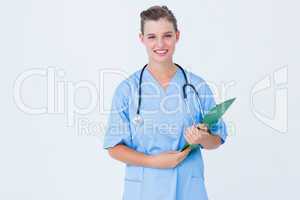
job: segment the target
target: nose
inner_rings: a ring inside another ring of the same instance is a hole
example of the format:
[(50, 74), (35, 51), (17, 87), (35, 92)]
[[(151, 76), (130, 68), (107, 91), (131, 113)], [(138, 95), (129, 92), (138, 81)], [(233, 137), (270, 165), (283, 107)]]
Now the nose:
[(160, 48), (161, 48), (165, 45), (164, 44), (163, 38), (158, 38), (157, 42), (157, 46)]

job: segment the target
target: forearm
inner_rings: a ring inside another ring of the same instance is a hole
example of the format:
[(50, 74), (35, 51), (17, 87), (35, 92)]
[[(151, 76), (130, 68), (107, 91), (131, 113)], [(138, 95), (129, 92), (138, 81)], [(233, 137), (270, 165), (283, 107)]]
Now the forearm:
[(150, 156), (148, 156), (143, 153), (138, 152), (130, 148), (125, 145), (119, 144), (114, 147), (109, 149), (109, 153), (111, 157), (117, 160), (127, 164), (133, 165), (151, 167)]
[(204, 138), (206, 139), (202, 141), (201, 144), (202, 145), (204, 149), (214, 149), (218, 148), (221, 144), (221, 138), (219, 136), (211, 134), (207, 134), (206, 138)]

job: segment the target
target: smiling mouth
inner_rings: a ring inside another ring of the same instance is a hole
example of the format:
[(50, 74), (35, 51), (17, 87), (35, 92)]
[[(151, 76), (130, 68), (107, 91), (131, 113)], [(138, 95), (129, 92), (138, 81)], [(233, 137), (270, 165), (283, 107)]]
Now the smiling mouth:
[(161, 56), (166, 55), (168, 51), (169, 50), (165, 49), (163, 50), (154, 50), (155, 53)]

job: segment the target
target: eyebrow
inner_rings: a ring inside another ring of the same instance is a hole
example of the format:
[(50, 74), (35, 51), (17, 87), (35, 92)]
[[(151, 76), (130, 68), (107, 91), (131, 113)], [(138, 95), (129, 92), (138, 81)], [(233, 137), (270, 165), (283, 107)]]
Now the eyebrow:
[[(162, 34), (169, 34), (174, 32), (171, 31), (169, 31), (164, 33)], [(148, 33), (150, 34), (146, 34), (146, 36), (155, 35), (154, 33)]]

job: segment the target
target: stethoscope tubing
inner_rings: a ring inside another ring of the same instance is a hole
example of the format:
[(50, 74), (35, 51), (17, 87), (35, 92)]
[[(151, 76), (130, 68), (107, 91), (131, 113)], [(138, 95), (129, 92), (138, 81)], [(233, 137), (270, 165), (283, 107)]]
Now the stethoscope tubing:
[[(200, 111), (203, 118), (204, 115), (202, 107), (200, 100), (200, 98), (199, 94), (194, 85), (189, 83), (187, 77), (187, 76), (183, 68), (178, 64), (174, 63), (177, 67), (181, 70), (185, 80), (185, 83), (182, 88), (184, 101), (185, 101), (186, 105), (189, 107), (187, 104), (187, 97), (186, 88), (189, 87), (195, 92), (199, 106), (200, 106)], [(142, 121), (142, 119), (140, 115), (140, 110), (142, 98), (142, 82), (144, 71), (148, 65), (147, 63), (142, 69), (140, 73), (138, 91), (138, 103), (137, 107), (136, 116), (137, 121)]]

